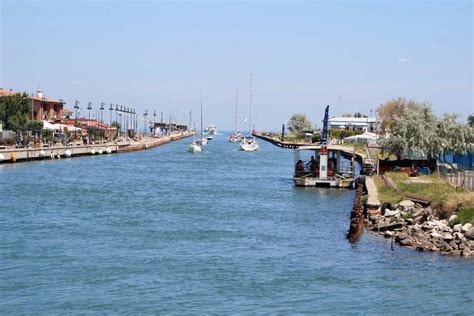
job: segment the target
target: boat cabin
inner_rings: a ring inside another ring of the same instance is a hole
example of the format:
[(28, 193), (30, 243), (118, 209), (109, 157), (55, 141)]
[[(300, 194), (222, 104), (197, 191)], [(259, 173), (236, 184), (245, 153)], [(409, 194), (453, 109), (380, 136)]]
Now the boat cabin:
[(293, 179), (296, 186), (345, 187), (352, 187), (354, 183), (354, 177), (355, 159), (350, 160), (343, 158), (340, 149), (332, 149), (325, 145), (318, 145), (316, 146), (304, 146), (300, 147), (295, 150), (295, 167)]

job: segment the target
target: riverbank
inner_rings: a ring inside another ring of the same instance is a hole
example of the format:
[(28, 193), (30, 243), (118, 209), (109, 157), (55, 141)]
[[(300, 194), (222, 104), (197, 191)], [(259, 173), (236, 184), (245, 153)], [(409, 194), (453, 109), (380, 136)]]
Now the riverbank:
[(143, 150), (149, 149), (194, 135), (190, 132), (181, 132), (170, 135), (159, 137), (142, 137), (135, 139), (119, 138), (113, 142), (92, 144), (70, 144), (66, 146), (40, 146), (37, 148), (12, 148), (0, 149), (0, 163), (6, 163), (25, 162), (35, 160), (69, 158), (81, 156), (107, 154), (127, 152)]
[[(403, 185), (403, 190), (416, 193), (425, 192), (425, 185), (432, 193), (431, 197), (426, 193), (422, 199), (417, 195), (411, 194), (416, 198), (403, 200), (407, 192), (400, 191), (394, 180), (387, 176), (387, 180), (392, 186), (380, 187), (382, 181), (373, 177), (366, 177), (367, 198), (364, 206), (366, 211), (366, 226), (370, 231), (392, 239), (392, 242), (421, 251), (439, 252), (447, 255), (474, 256), (474, 225), (470, 222), (459, 222), (459, 210), (470, 206), (474, 197), (472, 192), (446, 192), (445, 183), (439, 183), (432, 179), (404, 179), (402, 175), (397, 175), (398, 185)], [(378, 201), (381, 206), (375, 209), (372, 201)], [(450, 208), (453, 201), (456, 201), (456, 208)], [(419, 201), (426, 202), (423, 207)], [(379, 182), (379, 189), (375, 184)], [(397, 187), (396, 191), (391, 187)], [(447, 196), (442, 196), (445, 192)], [(463, 200), (464, 204), (459, 201)]]

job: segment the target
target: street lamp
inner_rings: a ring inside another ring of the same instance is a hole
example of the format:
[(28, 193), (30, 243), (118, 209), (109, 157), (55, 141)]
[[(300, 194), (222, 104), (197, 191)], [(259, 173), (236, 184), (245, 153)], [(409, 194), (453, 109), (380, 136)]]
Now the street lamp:
[(144, 134), (146, 137), (147, 122), (148, 110), (145, 110), (144, 115)]
[(113, 124), (112, 123), (112, 111), (114, 110), (112, 102), (109, 107), (110, 115), (109, 125)]
[(75, 103), (74, 107), (75, 111), (75, 117), (76, 123), (77, 125), (78, 115), (78, 111), (80, 102), (76, 100)]
[(105, 103), (101, 103), (101, 108), (100, 106), (101, 114), (100, 122), (103, 123), (103, 111), (105, 108), (104, 109)]
[(88, 106), (87, 109), (89, 113), (88, 127), (90, 124), (90, 118), (91, 120), (90, 116), (90, 112), (92, 109), (93, 102), (92, 104), (92, 102), (88, 102)]

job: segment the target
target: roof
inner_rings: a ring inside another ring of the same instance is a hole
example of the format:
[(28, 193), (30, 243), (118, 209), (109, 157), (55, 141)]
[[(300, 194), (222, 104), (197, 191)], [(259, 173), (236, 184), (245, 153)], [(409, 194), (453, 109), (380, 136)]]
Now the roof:
[(57, 100), (53, 99), (43, 98), (36, 96), (30, 96), (29, 99), (45, 102), (52, 103), (65, 104), (66, 102), (62, 100)]
[(376, 123), (376, 118), (374, 117), (370, 118), (366, 118), (346, 117), (334, 117), (329, 119), (329, 123), (333, 125), (344, 125), (349, 124), (358, 125), (362, 125), (370, 123)]
[(0, 89), (0, 95), (7, 96), (12, 96), (16, 94), (18, 93), (12, 91), (6, 90), (4, 90)]

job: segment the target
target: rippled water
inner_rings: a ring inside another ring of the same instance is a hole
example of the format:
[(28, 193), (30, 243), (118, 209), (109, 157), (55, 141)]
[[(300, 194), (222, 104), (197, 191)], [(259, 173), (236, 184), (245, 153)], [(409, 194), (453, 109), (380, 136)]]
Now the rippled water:
[(202, 154), (186, 154), (187, 139), (147, 151), (112, 155), (6, 165), (0, 165), (0, 314), (99, 313), (272, 313), (340, 313), (344, 312), (393, 314), (458, 313), (470, 314), (474, 305), (474, 260), (420, 252), (398, 247), (390, 251), (390, 241), (367, 233), (354, 245), (345, 240), (355, 190), (294, 188), (291, 179), (294, 153), (262, 142), (260, 152), (242, 152), (223, 135), (211, 141)]

